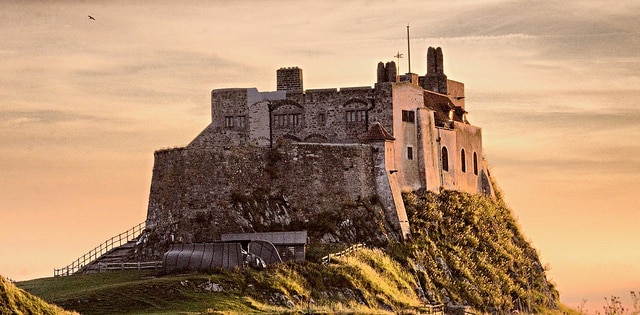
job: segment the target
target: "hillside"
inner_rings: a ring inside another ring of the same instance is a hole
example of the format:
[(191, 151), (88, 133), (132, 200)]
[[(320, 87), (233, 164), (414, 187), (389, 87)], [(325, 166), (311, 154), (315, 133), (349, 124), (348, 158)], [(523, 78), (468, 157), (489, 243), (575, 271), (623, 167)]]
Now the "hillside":
[[(405, 193), (404, 198), (412, 228), (412, 238), (404, 243), (390, 242), (373, 249), (364, 249), (337, 259), (325, 266), (318, 259), (326, 253), (339, 250), (341, 245), (314, 243), (309, 245), (306, 262), (273, 265), (262, 271), (248, 269), (231, 271), (223, 270), (210, 274), (196, 274), (165, 276), (150, 273), (122, 272), (42, 279), (20, 283), (21, 287), (54, 303), (86, 314), (195, 312), (200, 313), (264, 313), (305, 312), (310, 309), (317, 313), (391, 313), (404, 312), (417, 313), (422, 306), (443, 304), (452, 307), (470, 306), (478, 312), (504, 314), (517, 310), (528, 313), (558, 313), (558, 292), (548, 280), (535, 250), (524, 238), (510, 210), (501, 202), (487, 197), (452, 191), (444, 191), (439, 194), (424, 192)], [(348, 226), (341, 225), (338, 217), (326, 217), (324, 225), (336, 226), (332, 232), (372, 239), (380, 232), (357, 222)]]
[(148, 272), (128, 271), (39, 279), (20, 283), (21, 287), (48, 300), (85, 314), (130, 314), (147, 313), (174, 314), (178, 312), (247, 314), (252, 313), (283, 313), (308, 312), (330, 314), (340, 313), (391, 314), (407, 310), (414, 311), (423, 306), (416, 292), (417, 284), (414, 277), (382, 251), (375, 249), (363, 249), (351, 255), (335, 259), (328, 265), (311, 262), (273, 265), (263, 272), (250, 269), (238, 270), (222, 270), (213, 274), (192, 274), (169, 276), (157, 276)]
[(41, 299), (17, 287), (2, 276), (0, 276), (0, 314), (76, 314), (74, 313), (65, 311), (57, 306), (49, 304)]
[(498, 193), (498, 201), (482, 196), (450, 191), (444, 191), (439, 194), (419, 192), (407, 193), (404, 197), (412, 230), (412, 240), (404, 246), (397, 246), (396, 256), (413, 267), (421, 282), (427, 299), (436, 302), (470, 305), (482, 311), (493, 313), (502, 313), (514, 310), (537, 313), (547, 309), (555, 309), (559, 300), (558, 292), (546, 277), (545, 270), (540, 261), (536, 251), (523, 236), (511, 211), (501, 200)]

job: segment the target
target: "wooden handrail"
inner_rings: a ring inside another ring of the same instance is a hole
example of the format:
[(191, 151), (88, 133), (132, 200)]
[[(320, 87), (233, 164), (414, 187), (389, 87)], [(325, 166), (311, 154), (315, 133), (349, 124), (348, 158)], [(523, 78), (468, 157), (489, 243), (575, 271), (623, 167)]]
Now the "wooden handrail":
[(145, 222), (142, 222), (132, 228), (109, 239), (85, 254), (67, 266), (59, 269), (54, 269), (54, 276), (68, 276), (76, 272), (85, 266), (94, 261), (104, 254), (112, 249), (130, 241), (139, 236), (145, 228)]

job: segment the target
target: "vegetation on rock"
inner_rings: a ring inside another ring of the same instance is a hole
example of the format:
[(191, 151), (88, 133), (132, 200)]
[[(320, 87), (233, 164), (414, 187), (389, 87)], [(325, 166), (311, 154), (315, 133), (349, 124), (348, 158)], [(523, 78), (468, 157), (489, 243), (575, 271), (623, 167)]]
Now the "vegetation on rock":
[(413, 267), (425, 293), (425, 297), (430, 301), (451, 304), (469, 305), (479, 310), (492, 313), (505, 313), (515, 310), (531, 313), (557, 308), (558, 293), (552, 284), (546, 279), (545, 271), (535, 250), (523, 236), (510, 210), (500, 199), (496, 201), (488, 197), (452, 191), (444, 191), (439, 194), (428, 192), (417, 192), (403, 194), (411, 225), (412, 238), (407, 244), (395, 246), (395, 256)]

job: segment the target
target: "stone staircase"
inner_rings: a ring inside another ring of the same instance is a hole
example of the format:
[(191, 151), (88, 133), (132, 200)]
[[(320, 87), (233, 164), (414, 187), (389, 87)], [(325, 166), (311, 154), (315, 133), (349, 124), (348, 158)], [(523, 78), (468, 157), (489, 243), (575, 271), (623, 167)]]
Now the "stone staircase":
[(120, 246), (114, 248), (108, 251), (96, 259), (79, 269), (75, 274), (86, 274), (102, 272), (104, 271), (102, 265), (109, 264), (126, 262), (131, 260), (134, 254), (135, 247), (139, 237), (137, 237)]
[(133, 256), (136, 244), (146, 225), (144, 221), (132, 228), (109, 239), (82, 256), (67, 266), (59, 269), (54, 269), (54, 276), (68, 276), (74, 274), (81, 274), (99, 272), (101, 264), (120, 263), (127, 261)]

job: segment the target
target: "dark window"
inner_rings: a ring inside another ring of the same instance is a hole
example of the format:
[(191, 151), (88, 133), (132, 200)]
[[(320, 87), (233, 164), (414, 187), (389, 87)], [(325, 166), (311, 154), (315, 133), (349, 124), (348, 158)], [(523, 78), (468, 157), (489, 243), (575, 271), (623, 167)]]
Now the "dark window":
[(477, 154), (475, 151), (473, 154), (473, 165), (474, 175), (478, 175), (478, 163)]
[(318, 119), (319, 123), (324, 124), (326, 120), (325, 114), (323, 113), (322, 113), (318, 115)]
[(234, 117), (232, 116), (225, 116), (225, 128), (233, 128), (234, 126)]
[(415, 123), (415, 112), (413, 111), (409, 111), (403, 110), (402, 113), (402, 121), (408, 122), (411, 123)]
[(413, 148), (409, 146), (408, 148), (407, 146), (407, 159), (409, 160), (413, 160)]
[(466, 173), (466, 160), (465, 151), (463, 148), (461, 151), (461, 169), (463, 173)]
[(448, 158), (448, 151), (446, 147), (442, 147), (442, 154), (441, 152), (442, 158), (442, 169), (445, 171), (449, 171)]
[(346, 112), (346, 119), (347, 123), (351, 123), (364, 122), (366, 119), (366, 111), (364, 110), (351, 110)]
[(237, 124), (239, 128), (243, 128), (244, 129), (246, 125), (245, 123), (246, 121), (246, 117), (244, 116), (238, 116), (237, 119), (238, 124)]
[(275, 127), (284, 128), (295, 127), (299, 125), (300, 125), (301, 119), (301, 114), (281, 114), (277, 115), (274, 115), (274, 123)]

